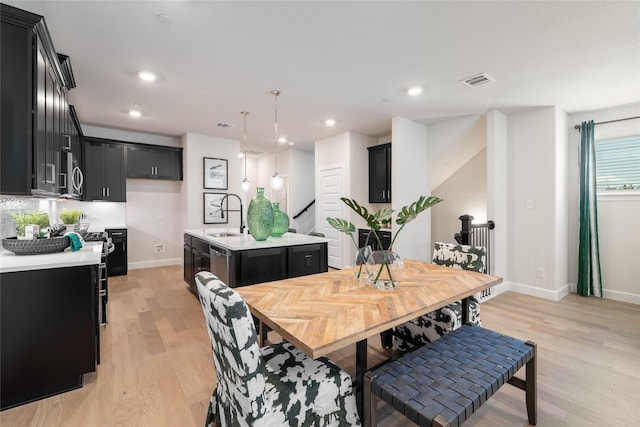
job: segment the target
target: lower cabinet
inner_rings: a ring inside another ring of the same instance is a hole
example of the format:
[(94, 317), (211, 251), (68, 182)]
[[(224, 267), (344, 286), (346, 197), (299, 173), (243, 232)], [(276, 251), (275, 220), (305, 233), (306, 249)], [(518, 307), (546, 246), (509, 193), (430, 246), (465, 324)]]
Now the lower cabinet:
[(0, 275), (0, 361), (1, 391), (0, 398), (1, 410), (81, 387), (83, 374), (95, 371), (99, 349), (98, 288), (98, 264), (72, 267), (4, 273)]
[[(365, 246), (365, 244), (371, 246), (373, 250), (386, 250), (390, 247), (392, 239), (392, 235), (390, 231), (380, 230), (376, 232), (380, 241), (379, 244), (377, 239), (373, 236), (369, 237), (371, 230), (367, 229), (359, 229), (358, 232), (359, 247), (361, 248)], [(383, 246), (380, 247), (380, 243)]]
[(108, 276), (125, 275), (128, 273), (128, 252), (127, 250), (128, 246), (127, 239), (127, 229), (106, 229), (107, 232), (112, 241), (114, 248), (113, 252), (108, 255), (107, 262), (107, 272)]
[(195, 275), (200, 271), (211, 271), (221, 278), (226, 277), (226, 284), (232, 287), (238, 287), (324, 272), (328, 271), (327, 248), (327, 243), (323, 243), (233, 251), (227, 250), (223, 253), (214, 246), (212, 251), (209, 242), (184, 233), (184, 280), (197, 295), (197, 288), (195, 282)]

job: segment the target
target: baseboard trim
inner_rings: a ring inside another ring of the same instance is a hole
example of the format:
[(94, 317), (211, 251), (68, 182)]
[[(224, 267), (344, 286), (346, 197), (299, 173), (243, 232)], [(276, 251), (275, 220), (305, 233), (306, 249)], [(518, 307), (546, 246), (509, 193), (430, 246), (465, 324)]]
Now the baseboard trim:
[[(603, 298), (608, 299), (629, 303), (640, 305), (640, 295), (631, 293), (603, 288)], [(569, 283), (570, 293), (577, 293), (577, 284), (573, 283)]]
[(502, 283), (497, 285), (490, 288), (490, 295), (485, 296), (480, 298), (478, 302), (483, 303), (491, 299), (500, 294), (509, 290), (508, 288), (508, 284), (506, 283)]
[(174, 258), (172, 259), (166, 259), (149, 261), (133, 262), (128, 262), (128, 267), (130, 270), (139, 269), (158, 267), (174, 265), (182, 265), (183, 261), (182, 258)]
[(565, 297), (569, 292), (569, 286), (567, 285), (559, 289), (554, 291), (514, 282), (507, 282), (509, 291), (512, 291), (528, 295), (542, 298), (554, 301), (558, 301)]

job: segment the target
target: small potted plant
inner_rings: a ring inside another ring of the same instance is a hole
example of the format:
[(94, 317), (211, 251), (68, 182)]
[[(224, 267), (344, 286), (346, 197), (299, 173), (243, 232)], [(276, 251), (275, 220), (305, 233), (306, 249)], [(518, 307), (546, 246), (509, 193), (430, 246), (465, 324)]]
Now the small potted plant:
[(25, 237), (25, 227), (28, 225), (38, 225), (42, 231), (48, 227), (49, 227), (49, 218), (47, 212), (20, 212), (16, 213), (11, 214), (16, 225), (16, 232), (18, 237)]
[[(389, 249), (381, 251), (374, 251), (368, 255), (366, 263), (369, 267), (368, 274), (373, 285), (381, 289), (395, 288), (399, 282), (393, 278), (394, 267), (400, 268), (403, 266), (402, 259), (393, 250), (394, 243), (399, 234), (407, 224), (415, 219), (421, 213), (442, 201), (440, 198), (431, 196), (420, 196), (418, 200), (407, 206), (403, 206), (397, 215), (395, 223), (400, 226), (393, 237)], [(367, 246), (369, 238), (373, 235), (381, 248), (382, 246), (377, 231), (381, 229), (384, 221), (390, 220), (395, 210), (385, 207), (371, 213), (354, 199), (342, 197), (341, 200), (362, 218), (363, 218), (371, 230), (365, 244)], [(353, 236), (356, 229), (352, 223), (342, 218), (327, 218), (328, 223), (337, 230), (350, 236), (357, 250), (360, 250)], [(357, 279), (363, 269), (361, 264), (356, 275)]]
[(60, 219), (62, 220), (63, 224), (69, 225), (78, 223), (78, 222), (82, 215), (82, 211), (78, 209), (72, 209), (64, 208), (59, 215)]

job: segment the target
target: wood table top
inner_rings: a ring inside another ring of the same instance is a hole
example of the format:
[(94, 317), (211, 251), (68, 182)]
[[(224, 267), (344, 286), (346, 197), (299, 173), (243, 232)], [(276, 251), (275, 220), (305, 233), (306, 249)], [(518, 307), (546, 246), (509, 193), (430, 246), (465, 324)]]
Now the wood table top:
[(400, 279), (400, 285), (392, 290), (378, 290), (363, 280), (357, 282), (351, 269), (340, 270), (236, 288), (237, 292), (243, 296), (253, 315), (310, 357), (317, 358), (350, 345), (451, 303), (469, 296), (502, 282), (501, 277), (457, 269), (411, 260), (404, 260), (405, 268), (398, 277), (394, 272), (394, 278)]

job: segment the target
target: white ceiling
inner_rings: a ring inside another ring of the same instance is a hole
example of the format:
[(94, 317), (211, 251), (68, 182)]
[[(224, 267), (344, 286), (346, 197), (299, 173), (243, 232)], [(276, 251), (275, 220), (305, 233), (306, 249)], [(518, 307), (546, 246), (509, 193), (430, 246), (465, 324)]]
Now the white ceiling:
[[(425, 123), (497, 109), (507, 113), (554, 104), (569, 114), (640, 101), (640, 1), (590, 1), (350, 2), (324, 1), (263, 2), (117, 1), (5, 1), (45, 17), (57, 51), (70, 56), (77, 85), (69, 94), (82, 123), (174, 136), (189, 132), (242, 140), (242, 110), (249, 111), (247, 127), (249, 150), (268, 151), (273, 147), (274, 119), (272, 88), (282, 91), (278, 101), (279, 131), (300, 148), (312, 149), (313, 141), (349, 130), (376, 136), (390, 133), (391, 117), (400, 116)], [(497, 82), (472, 89), (462, 85), (460, 80), (484, 71)], [(147, 68), (160, 74), (160, 80), (151, 84), (136, 79), (136, 71)], [(413, 99), (403, 92), (411, 85), (424, 85), (425, 93)], [(136, 120), (124, 113), (138, 103), (145, 116)], [(322, 123), (330, 116), (338, 122), (332, 129)], [(229, 130), (216, 127), (218, 121), (234, 124)], [(169, 22), (160, 22), (158, 14), (166, 15)]]

